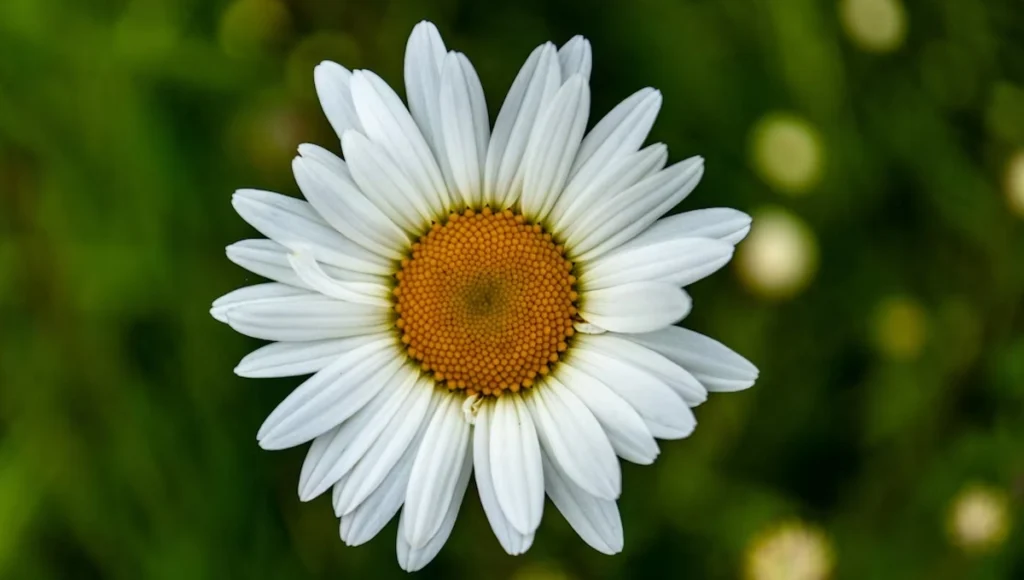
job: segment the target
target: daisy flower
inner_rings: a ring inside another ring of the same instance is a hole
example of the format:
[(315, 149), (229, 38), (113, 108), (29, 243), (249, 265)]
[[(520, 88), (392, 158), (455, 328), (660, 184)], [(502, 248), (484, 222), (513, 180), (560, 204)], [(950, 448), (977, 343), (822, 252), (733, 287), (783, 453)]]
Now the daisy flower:
[(759, 371), (745, 359), (711, 338), (677, 326), (692, 308), (685, 286), (723, 267), (751, 226), (749, 216), (731, 209), (704, 209), (661, 218), (693, 190), (703, 173), (703, 160), (696, 156), (666, 167), (668, 153), (663, 143), (642, 147), (661, 105), (661, 93), (647, 87), (628, 97), (586, 132), (590, 111), (591, 44), (578, 36), (559, 48), (548, 42), (536, 48), (521, 67), (491, 128), (481, 82), (465, 54), (448, 51), (434, 25), (422, 21), (412, 32), (405, 55), (406, 104), (378, 75), (325, 62), (315, 67), (314, 81), (324, 112), (340, 138), (344, 159), (316, 145), (300, 145), (292, 170), (306, 201), (265, 191), (239, 190), (232, 200), (239, 215), (267, 238), (242, 241), (226, 248), (229, 260), (273, 282), (241, 288), (214, 301), (212, 315), (238, 332), (272, 342), (245, 357), (234, 371), (245, 378), (311, 375), (280, 403), (257, 432), (264, 449), (284, 449), (311, 442), (299, 479), (299, 497), (305, 502), (330, 490), (342, 540), (352, 546), (371, 540), (400, 510), (396, 549), (401, 567), (416, 571), (434, 558), (452, 531), (472, 474), (487, 518), (502, 547), (513, 556), (530, 548), (548, 497), (586, 543), (602, 553), (615, 554), (623, 548), (623, 531), (616, 503), (621, 491), (620, 459), (650, 465), (660, 452), (656, 439), (687, 438), (697, 424), (691, 408), (705, 401), (708, 391), (734, 391), (752, 386)]

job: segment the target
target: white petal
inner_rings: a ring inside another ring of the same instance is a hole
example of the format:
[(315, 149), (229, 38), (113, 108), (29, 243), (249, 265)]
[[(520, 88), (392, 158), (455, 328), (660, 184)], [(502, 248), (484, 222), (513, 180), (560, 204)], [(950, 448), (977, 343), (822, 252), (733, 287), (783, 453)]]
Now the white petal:
[[(291, 250), (270, 239), (252, 239), (238, 242), (227, 247), (225, 252), (231, 261), (252, 272), (275, 281), (297, 287), (311, 289), (293, 270), (288, 258)], [(385, 284), (389, 278), (378, 275), (364, 273), (323, 264), (320, 266), (332, 277), (339, 280)]]
[(447, 50), (435, 24), (422, 20), (413, 29), (406, 46), (404, 66), (404, 80), (411, 114), (428, 142), (433, 146), (437, 144), (443, 124), (440, 118), (438, 99), (440, 87), (441, 69)]
[(672, 240), (687, 238), (709, 238), (719, 240), (732, 245), (738, 244), (750, 230), (751, 218), (745, 213), (729, 208), (710, 208), (690, 211), (662, 218), (657, 221), (648, 229), (619, 248), (620, 250)]
[(544, 497), (543, 474), (540, 461), (540, 446), (535, 426), (526, 405), (518, 394), (511, 394), (500, 397), (494, 404), (494, 412), (490, 427), (490, 467), (496, 499), (506, 518), (521, 534), (530, 535), (538, 528), (542, 517)]
[[(272, 297), (258, 297), (241, 301), (234, 300), (237, 292), (223, 297), (216, 302), (212, 312), (219, 313), (232, 328), (245, 335), (271, 341), (307, 341), (348, 337), (385, 331), (391, 327), (391, 310), (385, 307), (345, 302), (300, 289), (292, 289), (295, 294)], [(231, 303), (220, 302), (231, 299)]]
[(426, 230), (432, 220), (441, 216), (432, 210), (428, 201), (423, 194), (404, 174), (396, 163), (386, 151), (357, 132), (349, 131), (342, 136), (343, 147), (353, 178), (370, 201), (376, 205), (381, 212), (407, 232), (417, 237)]
[(304, 464), (299, 486), (299, 496), (302, 501), (309, 501), (324, 492), (349, 471), (360, 460), (401, 408), (413, 389), (419, 373), (407, 365), (403, 367), (382, 385), (378, 385), (378, 391), (364, 407), (334, 430), (318, 437), (313, 446), (329, 435), (325, 450), (317, 456), (315, 462), (308, 467)]
[(403, 461), (410, 448), (418, 449), (420, 440), (425, 430), (437, 399), (435, 392), (433, 381), (421, 376), (414, 389), (412, 396), (408, 397), (403, 405), (361, 460), (352, 470), (345, 486), (340, 492), (335, 504), (336, 514), (340, 516), (350, 513), (363, 503), (382, 483), (397, 464)]
[(391, 290), (386, 286), (378, 283), (345, 281), (335, 279), (328, 275), (315, 258), (313, 252), (310, 248), (293, 250), (288, 256), (289, 264), (305, 285), (328, 297), (353, 303), (388, 308), (392, 307)]
[(323, 109), (332, 127), (340, 138), (345, 131), (351, 129), (362, 131), (362, 127), (355, 110), (352, 100), (350, 85), (352, 73), (337, 63), (329, 61), (323, 61), (314, 68), (314, 82), (317, 94)]
[(239, 241), (226, 247), (226, 253), (229, 260), (251, 272), (274, 281), (298, 287), (307, 288), (291, 268), (287, 260), (288, 249), (271, 240), (263, 238)]
[(323, 218), (345, 236), (366, 248), (384, 257), (395, 260), (401, 259), (410, 244), (408, 236), (382, 212), (365, 197), (353, 180), (345, 162), (331, 153), (314, 145), (304, 144), (299, 147), (300, 156), (293, 161), (293, 170), (297, 182), (305, 197)]
[(615, 197), (644, 179), (663, 168), (668, 158), (667, 147), (662, 144), (655, 144), (636, 152), (616, 159), (601, 167), (588, 167), (586, 171), (578, 173), (572, 178), (558, 199), (551, 213), (551, 219), (555, 226), (555, 231), (567, 231), (587, 213), (594, 205)]
[(650, 88), (645, 88), (631, 95), (608, 113), (591, 131), (584, 140), (572, 169), (572, 175), (602, 167), (612, 161), (635, 152), (641, 147), (652, 127), (662, 104), (661, 92)]
[(730, 260), (733, 254), (733, 246), (721, 241), (705, 238), (682, 238), (626, 248), (621, 247), (580, 266), (579, 284), (583, 292), (637, 282), (659, 281), (678, 286), (685, 286), (701, 279), (718, 270)]
[(412, 466), (418, 447), (419, 440), (415, 440), (408, 447), (397, 463), (370, 495), (348, 514), (341, 514), (340, 501), (343, 488), (336, 485), (333, 503), (336, 514), (340, 516), (340, 534), (343, 541), (350, 546), (361, 545), (376, 536), (380, 531), (396, 514), (404, 501)]
[(497, 500), (491, 466), (490, 443), (491, 420), (494, 404), (483, 404), (478, 410), (475, 421), (473, 447), (475, 477), (480, 498), (485, 514), (502, 548), (511, 555), (517, 555), (525, 552), (533, 542), (533, 534), (521, 534), (510, 524)]
[(688, 370), (710, 391), (738, 391), (752, 386), (758, 377), (758, 369), (743, 357), (716, 340), (684, 328), (671, 326), (654, 332), (631, 335), (625, 337), (655, 351)]
[(469, 60), (460, 53), (450, 53), (446, 58), (442, 74), (440, 100), (441, 129), (454, 198), (458, 197), (466, 206), (479, 208), (483, 204), (482, 179), (484, 162), (486, 158), (489, 138), (489, 120), (483, 90), (478, 77)]
[(584, 319), (605, 329), (617, 332), (632, 333), (650, 332), (673, 324), (686, 316), (691, 309), (691, 300), (686, 292), (671, 284), (660, 282), (638, 282), (596, 290), (588, 291), (583, 294), (580, 306), (580, 314)]
[(305, 375), (317, 372), (347, 352), (370, 343), (380, 337), (374, 335), (362, 335), (346, 338), (299, 342), (278, 342), (269, 344), (254, 351), (242, 359), (233, 371), (239, 376), (250, 378), (266, 378)]
[(406, 518), (408, 506), (403, 511), (400, 520), (397, 542), (397, 554), (400, 565), (403, 569), (409, 572), (417, 571), (427, 565), (439, 552), (447, 540), (454, 526), (472, 471), (472, 451), (467, 447), (464, 451), (461, 466), (452, 466), (452, 471), (456, 472), (457, 477), (452, 498), (439, 528), (426, 544), (418, 548), (413, 547), (406, 539), (407, 534), (402, 532), (407, 529)]
[(581, 219), (567, 234), (566, 247), (571, 249), (571, 257), (574, 261), (592, 259), (613, 249), (631, 239), (651, 225), (659, 217), (683, 200), (696, 186), (703, 172), (703, 161), (699, 156), (678, 163), (647, 178), (620, 194), (595, 205), (583, 214)]
[(655, 351), (628, 340), (627, 335), (619, 335), (609, 333), (604, 335), (579, 337), (579, 343), (586, 348), (593, 349), (643, 369), (657, 377), (671, 387), (691, 407), (699, 405), (707, 400), (707, 391), (691, 373)]
[(362, 347), (352, 350), (305, 381), (278, 405), (263, 423), (257, 435), (261, 447), (268, 449), (283, 449), (304, 443), (340, 424), (361, 409), (373, 396), (398, 370), (404, 361), (397, 353), (393, 337), (386, 337)]
[(583, 321), (575, 321), (573, 324), (574, 329), (578, 332), (585, 334), (599, 334), (606, 333), (607, 330), (593, 324)]
[(449, 211), (451, 205), (443, 178), (434, 155), (413, 119), (395, 92), (377, 75), (369, 71), (354, 71), (352, 81), (353, 99), (368, 138), (383, 149), (409, 179), (422, 199), (429, 204), (435, 215), (441, 215)]
[(567, 364), (561, 364), (557, 370), (557, 378), (589, 408), (604, 430), (617, 454), (628, 461), (640, 464), (651, 464), (659, 454), (659, 448), (650, 431), (646, 426), (643, 419), (629, 403), (599, 380)]
[(669, 385), (654, 375), (627, 362), (594, 350), (583, 347), (574, 349), (564, 364), (577, 369), (599, 380), (629, 403), (644, 420), (653, 436), (663, 439), (677, 439), (686, 437), (692, 432), (696, 424), (693, 412)]
[(240, 288), (230, 292), (218, 298), (213, 302), (210, 312), (214, 319), (224, 323), (228, 322), (227, 314), (230, 310), (240, 306), (263, 303), (271, 303), (286, 299), (310, 297), (315, 297), (315, 294), (305, 289), (279, 283), (263, 283)]
[(550, 376), (525, 397), (534, 420), (543, 449), (568, 475), (573, 481), (593, 495), (607, 499), (616, 499), (621, 491), (621, 473), (614, 450), (597, 420), (581, 400), (557, 380)]
[(540, 113), (561, 85), (561, 76), (557, 54), (554, 45), (547, 43), (535, 49), (519, 72), (511, 87), (496, 119), (488, 149), (485, 165), (484, 180), (485, 202), (490, 204), (496, 209), (504, 209), (511, 206), (518, 198), (522, 185), (521, 162), (529, 139)]
[(334, 487), (332, 489), (332, 503), (336, 501), (342, 487), (347, 479), (348, 474), (344, 475), (339, 481), (335, 483)]
[(615, 501), (597, 498), (587, 492), (573, 482), (572, 478), (558, 467), (558, 463), (545, 453), (543, 461), (546, 491), (551, 500), (573, 528), (588, 545), (605, 554), (615, 554), (621, 551), (624, 543), (621, 521)]
[(590, 102), (589, 88), (581, 75), (574, 75), (561, 87), (552, 100), (544, 109), (530, 138), (522, 160), (523, 180), (521, 202), (524, 215), (535, 223), (545, 218), (564, 188), (589, 116)]
[(366, 249), (343, 236), (322, 219), (308, 202), (274, 193), (255, 190), (239, 190), (233, 195), (232, 204), (241, 217), (266, 236), (290, 249), (311, 247), (317, 260), (340, 267), (372, 274), (389, 275), (393, 268), (388, 260)]
[(585, 79), (589, 79), (592, 67), (592, 52), (590, 42), (583, 36), (577, 35), (572, 38), (558, 50), (559, 63), (563, 79), (567, 79), (576, 74), (580, 75)]
[(439, 530), (456, 495), (459, 471), (458, 467), (466, 455), (470, 433), (470, 424), (463, 419), (460, 398), (454, 395), (443, 396), (430, 421), (413, 468), (402, 516), (404, 523), (401, 532), (413, 548), (423, 548)]

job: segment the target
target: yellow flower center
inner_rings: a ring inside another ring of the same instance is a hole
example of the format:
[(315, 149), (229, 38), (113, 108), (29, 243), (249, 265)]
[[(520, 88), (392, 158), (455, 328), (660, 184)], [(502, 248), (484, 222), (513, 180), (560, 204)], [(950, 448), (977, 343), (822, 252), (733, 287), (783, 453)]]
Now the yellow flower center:
[(564, 248), (555, 244), (551, 235), (509, 210), (496, 214), (486, 207), (480, 212), (469, 211), (452, 215), (446, 224), (436, 224), (412, 248), (412, 257), (402, 261), (395, 288), (397, 323), (409, 355), (450, 389), (463, 389), (469, 394), (499, 395), (506, 390), (514, 392), (533, 385), (538, 375), (546, 375), (568, 346), (567, 341), (573, 334), (573, 317), (576, 313), (572, 263), (564, 258)]

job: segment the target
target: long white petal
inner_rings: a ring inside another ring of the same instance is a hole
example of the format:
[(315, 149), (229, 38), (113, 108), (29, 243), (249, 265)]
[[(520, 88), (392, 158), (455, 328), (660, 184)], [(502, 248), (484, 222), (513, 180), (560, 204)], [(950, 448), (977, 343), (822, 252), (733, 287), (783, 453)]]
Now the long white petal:
[(545, 453), (543, 457), (543, 464), (547, 494), (558, 509), (577, 533), (588, 545), (605, 554), (615, 554), (621, 551), (624, 543), (621, 521), (615, 501), (595, 497), (574, 483), (573, 479), (560, 468), (558, 462)]
[(234, 308), (245, 305), (279, 301), (285, 299), (292, 299), (311, 298), (317, 296), (305, 289), (274, 282), (253, 285), (240, 288), (232, 291), (218, 298), (213, 302), (210, 312), (215, 319), (221, 322), (228, 323), (227, 312)]
[(518, 198), (522, 185), (521, 163), (529, 139), (541, 111), (554, 95), (562, 82), (557, 53), (553, 44), (547, 43), (536, 48), (522, 67), (512, 85), (496, 119), (486, 157), (484, 176), (485, 203), (489, 203), (496, 209), (504, 209), (512, 205)]
[(441, 80), (440, 105), (441, 129), (451, 181), (453, 198), (457, 196), (466, 206), (478, 208), (483, 204), (483, 170), (490, 135), (488, 113), (481, 83), (468, 58), (460, 53), (450, 53), (445, 60)]
[(568, 475), (573, 481), (593, 495), (607, 499), (617, 499), (621, 489), (621, 473), (615, 453), (599, 422), (579, 398), (556, 379), (549, 376), (524, 398), (532, 414), (543, 449)]
[[(360, 460), (401, 408), (413, 389), (419, 372), (406, 365), (379, 387), (379, 392), (359, 411), (335, 429), (328, 440), (327, 449), (320, 454), (309, 468), (304, 465), (299, 485), (300, 500), (308, 501), (324, 492), (350, 470)], [(318, 441), (328, 434), (318, 437)]]
[(490, 440), (491, 422), (494, 404), (484, 404), (478, 410), (475, 421), (473, 445), (475, 478), (481, 503), (490, 525), (503, 549), (511, 555), (517, 555), (525, 552), (532, 545), (534, 534), (521, 534), (510, 524), (497, 500), (491, 466)]
[(333, 500), (336, 515), (340, 517), (340, 534), (343, 541), (350, 546), (361, 545), (376, 536), (380, 531), (397, 513), (404, 501), (412, 466), (418, 449), (419, 440), (415, 439), (408, 447), (397, 463), (368, 497), (348, 513), (342, 514), (340, 501), (343, 488), (336, 485)]
[(432, 210), (430, 203), (419, 189), (407, 178), (393, 158), (383, 149), (359, 133), (349, 130), (342, 137), (343, 147), (353, 178), (370, 201), (391, 220), (413, 236), (419, 236), (439, 214)]
[(547, 216), (565, 185), (589, 116), (590, 102), (589, 86), (581, 75), (575, 75), (565, 82), (542, 112), (530, 138), (522, 160), (523, 183), (520, 201), (524, 215), (532, 221), (539, 222)]
[(580, 315), (586, 320), (604, 329), (617, 332), (632, 333), (650, 332), (673, 324), (684, 318), (691, 310), (691, 300), (686, 292), (669, 283), (659, 282), (638, 282), (584, 292), (580, 305)]
[(651, 464), (659, 454), (659, 447), (643, 419), (629, 403), (599, 380), (567, 364), (563, 364), (558, 367), (556, 377), (589, 408), (604, 430), (617, 454), (628, 461), (640, 464)]
[(451, 205), (446, 186), (434, 155), (415, 122), (396, 93), (376, 74), (363, 70), (353, 72), (352, 89), (354, 103), (369, 139), (388, 153), (414, 186), (417, 192), (431, 207), (435, 215), (441, 215), (449, 211)]
[[(232, 328), (241, 333), (256, 338), (273, 341), (307, 341), (348, 337), (385, 331), (391, 326), (389, 309), (385, 307), (345, 302), (300, 289), (292, 289), (301, 293), (274, 297), (259, 297), (248, 300), (216, 303), (213, 310), (215, 316), (219, 313)], [(219, 301), (234, 300), (233, 293), (223, 297)]]
[(662, 380), (641, 368), (595, 350), (584, 347), (575, 349), (563, 364), (577, 369), (600, 381), (628, 402), (644, 420), (652, 435), (661, 439), (678, 439), (689, 436), (695, 427), (696, 421), (692, 411), (673, 389)]
[(444, 524), (445, 516), (456, 496), (460, 462), (465, 459), (470, 436), (470, 425), (463, 417), (460, 398), (450, 394), (442, 400), (431, 419), (413, 467), (402, 516), (404, 524), (400, 532), (412, 548), (424, 548)]
[[(252, 239), (238, 242), (227, 247), (226, 252), (230, 260), (249, 271), (274, 281), (297, 287), (311, 289), (293, 270), (287, 257), (292, 251), (271, 239)], [(322, 264), (322, 269), (333, 278), (344, 281), (363, 282), (386, 284), (389, 279), (382, 275), (369, 274)]]
[(307, 202), (278, 194), (256, 190), (239, 190), (233, 195), (232, 204), (241, 217), (264, 235), (290, 249), (311, 248), (317, 260), (343, 268), (379, 275), (390, 275), (392, 267), (389, 261), (346, 238), (329, 225)]
[(440, 527), (424, 546), (418, 548), (414, 547), (406, 540), (407, 534), (402, 532), (407, 529), (406, 514), (409, 506), (404, 509), (400, 518), (399, 531), (397, 539), (397, 554), (400, 565), (403, 569), (409, 572), (417, 571), (427, 565), (439, 552), (449, 537), (454, 526), (472, 471), (472, 451), (467, 447), (464, 451), (461, 466), (453, 466), (452, 470), (456, 472), (457, 478), (452, 497)]
[(662, 104), (662, 96), (660, 92), (651, 88), (644, 88), (627, 98), (609, 112), (590, 132), (583, 141), (571, 171), (572, 175), (605, 166), (612, 161), (637, 151), (642, 145), (652, 127)]
[(413, 29), (406, 46), (404, 65), (404, 77), (410, 112), (428, 142), (434, 147), (438, 143), (443, 123), (440, 118), (438, 98), (440, 88), (441, 69), (447, 50), (439, 32), (434, 24), (427, 21), (421, 21)]
[(278, 405), (263, 423), (257, 435), (261, 447), (268, 449), (281, 449), (291, 447), (313, 439), (344, 421), (361, 409), (381, 386), (397, 372), (403, 361), (397, 354), (394, 337), (387, 336), (349, 352), (305, 381)]
[(563, 79), (567, 79), (574, 75), (580, 75), (585, 79), (589, 80), (592, 68), (592, 51), (590, 42), (583, 36), (577, 35), (572, 38), (561, 47), (559, 48), (558, 53), (560, 68)]
[(587, 291), (637, 282), (659, 281), (678, 286), (686, 286), (707, 276), (724, 266), (733, 256), (733, 246), (721, 241), (705, 238), (683, 238), (627, 248), (618, 248), (591, 261), (580, 264), (579, 284), (582, 291)]
[(570, 251), (572, 260), (589, 260), (607, 252), (633, 238), (653, 223), (662, 215), (680, 202), (695, 188), (703, 173), (703, 159), (696, 157), (678, 163), (645, 179), (618, 195), (595, 205), (585, 212), (578, 223), (573, 224), (567, 233), (566, 246)]
[(707, 400), (707, 390), (691, 373), (657, 352), (629, 340), (627, 335), (617, 335), (612, 332), (600, 335), (581, 336), (577, 343), (587, 348), (597, 350), (609, 356), (615, 357), (641, 368), (657, 377), (671, 387), (691, 407), (699, 405)]
[(672, 326), (654, 332), (624, 336), (629, 340), (639, 343), (661, 354), (670, 360), (686, 369), (710, 391), (728, 392), (742, 390), (753, 385), (759, 374), (758, 369), (746, 359), (714, 339), (684, 328)]
[(355, 337), (298, 342), (277, 342), (266, 345), (254, 351), (242, 359), (233, 371), (239, 376), (250, 378), (264, 378), (294, 376), (310, 374), (317, 372), (347, 352), (370, 343), (379, 337), (372, 335), (361, 335)]
[(438, 399), (432, 381), (421, 376), (411, 396), (407, 398), (402, 408), (388, 424), (384, 431), (353, 469), (344, 487), (339, 493), (335, 504), (336, 514), (340, 516), (350, 513), (363, 503), (385, 479), (411, 448), (418, 449), (429, 418)]
[(619, 251), (666, 241), (688, 238), (711, 238), (733, 245), (738, 244), (749, 232), (751, 224), (750, 216), (737, 210), (729, 208), (708, 208), (695, 210), (661, 218), (645, 231), (616, 250)]
[(328, 297), (353, 303), (388, 308), (392, 307), (391, 291), (388, 287), (381, 283), (345, 281), (336, 279), (330, 276), (316, 260), (313, 251), (308, 249), (298, 249), (290, 253), (288, 257), (289, 264), (305, 285)]
[(662, 144), (654, 144), (642, 150), (616, 159), (601, 167), (589, 167), (586, 171), (578, 173), (572, 178), (556, 202), (551, 213), (551, 220), (555, 225), (554, 229), (561, 232), (571, 230), (571, 225), (579, 221), (594, 206), (618, 195), (663, 168), (668, 158), (667, 147)]
[(490, 428), (490, 467), (495, 495), (504, 515), (517, 531), (524, 535), (532, 534), (540, 524), (543, 510), (544, 494), (543, 474), (540, 462), (540, 445), (535, 427), (529, 411), (519, 394), (509, 394), (499, 398), (494, 404), (494, 412)]
[(350, 90), (351, 72), (339, 64), (329, 61), (323, 61), (314, 68), (314, 83), (319, 100), (327, 118), (339, 138), (346, 131), (350, 129), (362, 131), (362, 126), (355, 111)]
[(408, 236), (367, 198), (354, 182), (345, 162), (328, 151), (311, 144), (299, 145), (300, 156), (293, 161), (293, 170), (297, 182), (305, 197), (325, 220), (341, 233), (371, 251), (390, 259), (400, 259), (411, 243)]

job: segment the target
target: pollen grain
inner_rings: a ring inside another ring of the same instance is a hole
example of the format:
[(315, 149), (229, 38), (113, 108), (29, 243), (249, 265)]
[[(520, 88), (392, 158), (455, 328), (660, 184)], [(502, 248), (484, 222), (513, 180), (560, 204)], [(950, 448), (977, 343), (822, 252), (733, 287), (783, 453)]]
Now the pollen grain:
[(551, 235), (510, 210), (496, 213), (485, 207), (480, 213), (471, 210), (451, 215), (445, 224), (435, 224), (412, 248), (411, 257), (402, 261), (395, 290), (397, 319), (396, 325), (408, 353), (426, 371), (450, 389), (462, 389), (468, 394), (496, 395), (532, 386), (539, 376), (547, 375), (567, 347), (573, 332), (572, 320), (576, 312), (572, 263), (564, 258), (564, 248), (556, 244)]

